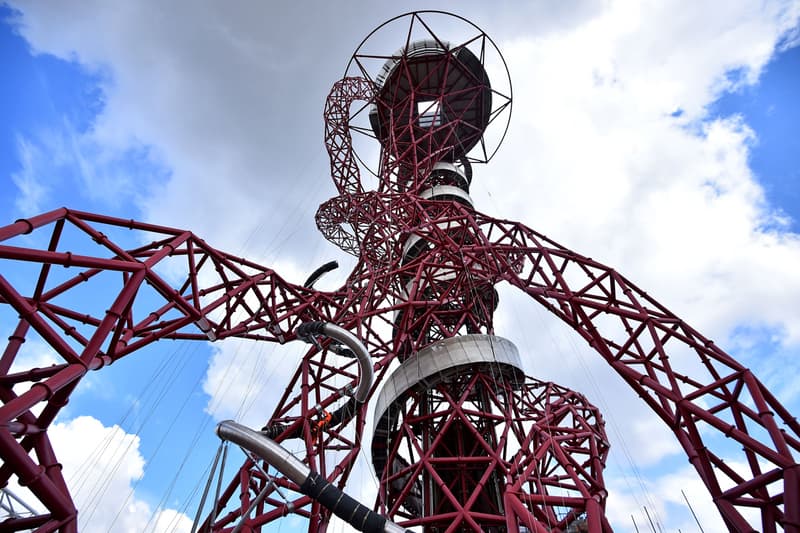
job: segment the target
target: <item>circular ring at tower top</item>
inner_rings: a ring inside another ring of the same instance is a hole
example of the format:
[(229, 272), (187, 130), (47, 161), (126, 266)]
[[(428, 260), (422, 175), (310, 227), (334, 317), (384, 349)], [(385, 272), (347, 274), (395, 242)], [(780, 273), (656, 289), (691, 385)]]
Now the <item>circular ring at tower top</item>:
[(380, 25), (361, 42), (347, 66), (345, 77), (365, 78), (375, 84), (376, 92), (374, 99), (366, 105), (351, 107), (349, 122), (353, 138), (353, 149), (361, 164), (378, 177), (375, 138), (379, 141), (391, 159), (416, 162), (432, 154), (434, 161), (485, 163), (493, 157), (505, 136), (510, 118), (512, 96), (511, 81), (505, 61), (495, 43), (476, 25), (464, 18), (442, 11), (420, 11), (400, 15)]
[[(462, 158), (480, 141), (490, 119), (492, 96), (489, 78), (479, 59), (466, 47), (451, 48), (448, 42), (426, 39), (413, 42), (402, 48), (386, 61), (376, 79), (376, 95), (371, 107), (369, 117), (372, 130), (385, 148), (400, 157), (424, 158), (426, 153), (438, 153), (437, 159), (456, 161)], [(413, 148), (419, 153), (410, 154)]]

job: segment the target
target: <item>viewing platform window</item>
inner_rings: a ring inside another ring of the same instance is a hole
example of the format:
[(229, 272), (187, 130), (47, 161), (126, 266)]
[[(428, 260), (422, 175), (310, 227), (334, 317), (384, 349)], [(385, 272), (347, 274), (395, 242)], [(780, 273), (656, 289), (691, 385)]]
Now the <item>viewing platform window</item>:
[(430, 101), (423, 101), (417, 102), (418, 123), (420, 127), (429, 128), (440, 126), (442, 123), (440, 104), (438, 100), (434, 100)]

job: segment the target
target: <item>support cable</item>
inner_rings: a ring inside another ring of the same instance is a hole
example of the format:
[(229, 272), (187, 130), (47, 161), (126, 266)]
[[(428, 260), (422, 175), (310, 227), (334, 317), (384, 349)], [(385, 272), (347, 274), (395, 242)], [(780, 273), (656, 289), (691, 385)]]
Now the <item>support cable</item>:
[(200, 517), (212, 482), (221, 453), (226, 444), (225, 442), (221, 442), (218, 448), (210, 470), (208, 479), (204, 489), (198, 509), (192, 526), (191, 533), (195, 533), (199, 524)]

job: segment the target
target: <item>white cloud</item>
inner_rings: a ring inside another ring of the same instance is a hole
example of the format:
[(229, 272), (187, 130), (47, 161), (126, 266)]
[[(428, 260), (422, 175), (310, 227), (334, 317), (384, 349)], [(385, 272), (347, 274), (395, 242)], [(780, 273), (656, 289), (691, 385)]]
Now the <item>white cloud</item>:
[(203, 385), (203, 390), (210, 396), (206, 411), (217, 421), (233, 419), (252, 427), (262, 427), (274, 410), (285, 387), (296, 368), (305, 347), (302, 341), (283, 346), (277, 346), (265, 343), (234, 339), (230, 339), (212, 345), (214, 349)]
[(36, 368), (46, 368), (64, 361), (56, 355), (51, 347), (39, 339), (27, 339), (21, 347), (10, 368), (8, 373), (13, 373)]
[(11, 179), (18, 190), (15, 202), (15, 207), (19, 212), (29, 214), (39, 213), (42, 209), (43, 201), (48, 192), (48, 187), (43, 183), (35, 163), (43, 156), (32, 143), (22, 137), (18, 137), (17, 144), (17, 152), (23, 168), (11, 175)]
[[(150, 505), (135, 494), (135, 482), (143, 476), (145, 462), (139, 449), (140, 441), (138, 435), (128, 434), (118, 426), (106, 427), (97, 419), (87, 416), (82, 416), (66, 422), (53, 424), (48, 432), (61, 464), (63, 476), (71, 490), (74, 502), (79, 511), (78, 519), (80, 530), (84, 532), (100, 532), (115, 531), (135, 533), (147, 530), (161, 532), (182, 532), (191, 530), (191, 520), (186, 516), (172, 509), (166, 509), (154, 511)], [(27, 491), (12, 482), (12, 490), (34, 508), (40, 506)]]
[[(650, 527), (647, 521), (647, 514), (666, 531), (698, 531), (697, 522), (706, 531), (727, 531), (726, 527), (705, 487), (691, 466), (684, 466), (671, 472), (646, 481), (652, 500), (639, 499), (635, 496), (637, 480), (609, 479), (608, 486), (615, 489), (608, 499), (607, 514), (616, 531), (633, 533), (635, 531), (634, 520), (641, 530), (649, 531)], [(743, 514), (745, 518), (756, 530), (760, 527), (760, 517), (757, 511), (751, 509)], [(748, 469), (741, 464), (729, 463), (732, 468), (744, 473)]]
[[(270, 240), (291, 234), (305, 237), (290, 239), (282, 245), (296, 255), (308, 254), (307, 240), (321, 244), (312, 219), (316, 206), (334, 193), (322, 140), (322, 107), (331, 85), (340, 77), (360, 35), (387, 18), (386, 8), (370, 4), (341, 6), (318, 3), (311, 18), (304, 6), (284, 5), (281, 9), (255, 3), (234, 10), (211, 4), (181, 3), (115, 6), (90, 0), (68, 8), (59, 2), (18, 3), (24, 13), (19, 28), (35, 50), (78, 62), (88, 69), (104, 73), (102, 85), (105, 107), (86, 136), (103, 148), (123, 152), (132, 145), (153, 147), (171, 172), (166, 180), (141, 186), (142, 217), (164, 224), (192, 228), (216, 245), (235, 250), (256, 230), (262, 247)], [(567, 10), (531, 9), (537, 27), (547, 28), (546, 21), (585, 18), (591, 3), (576, 2)], [(499, 9), (498, 19), (518, 24), (520, 14), (510, 7)]]
[[(619, 1), (606, 4), (577, 2), (553, 11), (537, 6), (500, 5), (492, 14), (479, 3), (458, 6), (496, 39), (511, 69), (515, 92), (514, 115), (506, 143), (492, 164), (475, 169), (473, 196), (480, 211), (521, 221), (571, 248), (613, 266), (722, 346), (741, 325), (774, 330), (779, 348), (800, 350), (800, 275), (800, 236), (786, 231), (748, 165), (748, 155), (757, 138), (739, 116), (710, 120), (706, 109), (721, 93), (755, 83), (781, 40), (795, 39), (800, 4), (785, 2), (746, 3), (710, 2), (653, 3)], [(316, 205), (333, 194), (321, 142), (321, 111), (329, 86), (339, 77), (360, 36), (392, 14), (372, 5), (339, 8), (319, 3), (317, 16), (308, 18), (298, 7), (248, 7), (237, 10), (204, 6), (86, 3), (68, 6), (55, 2), (25, 5), (22, 32), (37, 50), (77, 60), (89, 68), (109, 70), (104, 86), (107, 104), (88, 137), (105, 151), (125, 151), (132, 145), (150, 147), (169, 171), (162, 182), (145, 185), (138, 200), (145, 220), (190, 229), (237, 254), (281, 259), (284, 265), (311, 265), (330, 252), (314, 230), (312, 218)], [(529, 370), (535, 377), (581, 388), (615, 423), (636, 460), (652, 465), (675, 454), (674, 445), (648, 446), (649, 414), (613, 374), (567, 332), (523, 307), (522, 298), (503, 295), (497, 333), (513, 338), (529, 357)], [(283, 351), (263, 353), (247, 344), (225, 343), (213, 356), (204, 390), (213, 396), (211, 410), (217, 418), (242, 417), (258, 425), (279, 391), (260, 389), (264, 363)], [(240, 406), (259, 406), (258, 414), (246, 415)], [(537, 324), (537, 334), (524, 334), (531, 324)], [(281, 376), (294, 370), (276, 367)]]
[[(80, 204), (68, 206), (74, 208), (102, 205), (109, 211), (116, 211), (126, 204), (135, 202), (142, 194), (138, 188), (144, 187), (161, 177), (163, 170), (158, 168), (156, 155), (140, 144), (132, 144), (121, 150), (112, 149), (99, 143), (90, 135), (79, 132), (69, 120), (64, 119), (39, 130), (27, 136), (18, 135), (16, 149), (21, 168), (11, 175), (11, 180), (16, 188), (15, 208), (22, 216), (30, 216), (62, 206), (66, 197)], [(147, 173), (142, 172), (143, 167), (147, 167)]]
[[(724, 338), (737, 323), (754, 320), (784, 328), (789, 343), (800, 341), (800, 312), (794, 304), (800, 291), (800, 278), (790, 269), (800, 258), (800, 239), (781, 228), (746, 160), (754, 134), (737, 118), (698, 122), (720, 90), (720, 81), (731, 68), (744, 68), (748, 73), (760, 73), (785, 25), (774, 21), (775, 14), (730, 10), (714, 15), (686, 17), (615, 4), (605, 14), (571, 31), (540, 38), (519, 39), (502, 45), (514, 77), (516, 97), (513, 126), (496, 162), (475, 172), (476, 195), (483, 210), (508, 216), (508, 211), (569, 247), (615, 267), (712, 337)], [(719, 47), (733, 38), (738, 41), (735, 47)], [(676, 109), (685, 110), (681, 118), (669, 116)], [(695, 35), (687, 41), (674, 36)], [(749, 74), (743, 79), (753, 81), (756, 74)]]

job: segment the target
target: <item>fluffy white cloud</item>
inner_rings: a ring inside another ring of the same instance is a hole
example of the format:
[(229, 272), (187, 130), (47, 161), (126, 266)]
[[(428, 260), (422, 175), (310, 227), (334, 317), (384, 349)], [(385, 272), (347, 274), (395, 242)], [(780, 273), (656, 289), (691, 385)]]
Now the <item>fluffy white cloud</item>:
[[(746, 162), (753, 133), (736, 117), (703, 123), (705, 109), (726, 85), (731, 68), (744, 72), (736, 83), (754, 82), (787, 24), (775, 12), (725, 9), (713, 16), (673, 9), (670, 13), (621, 3), (582, 26), (543, 38), (520, 39), (503, 46), (515, 81), (515, 117), (507, 143), (494, 165), (476, 171), (476, 189), (489, 191), (491, 211), (518, 213), (523, 220), (573, 249), (614, 266), (714, 338), (725, 337), (737, 323), (756, 321), (783, 329), (790, 343), (800, 341), (800, 317), (795, 306), (800, 280), (790, 267), (800, 259), (800, 239), (782, 229)], [(680, 117), (670, 116), (678, 108), (684, 111)], [(519, 195), (520, 185), (530, 193)]]
[[(490, 166), (476, 168), (472, 195), (482, 212), (522, 221), (576, 250), (613, 266), (723, 346), (743, 327), (769, 331), (782, 356), (765, 357), (758, 365), (792, 362), (787, 354), (800, 350), (800, 275), (800, 237), (787, 231), (749, 167), (747, 154), (757, 139), (740, 117), (709, 119), (706, 109), (722, 92), (755, 83), (783, 37), (795, 35), (800, 5), (789, 2), (742, 3), (714, 2), (643, 3), (639, 1), (559, 3), (559, 7), (465, 4), (458, 9), (491, 32), (505, 55), (515, 86), (514, 118), (505, 145)], [(299, 274), (331, 253), (312, 226), (316, 205), (333, 194), (321, 141), (321, 108), (329, 87), (339, 77), (358, 38), (391, 14), (371, 4), (360, 6), (317, 5), (318, 15), (308, 18), (304, 7), (247, 6), (237, 10), (208, 5), (82, 3), (74, 6), (43, 2), (22, 6), (21, 31), (37, 51), (52, 53), (105, 73), (106, 105), (86, 139), (101, 154), (147, 145), (168, 178), (139, 192), (142, 217), (154, 222), (191, 228), (214, 244), (255, 257), (277, 257)], [(524, 304), (523, 298), (503, 293), (497, 332), (514, 340), (528, 357), (530, 374), (577, 388), (603, 408), (618, 434), (637, 462), (653, 465), (677, 452), (668, 437), (653, 447), (649, 413), (611, 373), (562, 327)], [(263, 353), (247, 344), (227, 343), (213, 356), (204, 390), (213, 397), (209, 408), (218, 418), (237, 417), (260, 424), (263, 410), (248, 416), (248, 405), (271, 411), (277, 390), (261, 390), (264, 365), (282, 351)], [(773, 376), (778, 392), (794, 399), (785, 379)], [(293, 369), (288, 365), (268, 369), (285, 378)], [(618, 513), (621, 524), (630, 522), (624, 511)]]

